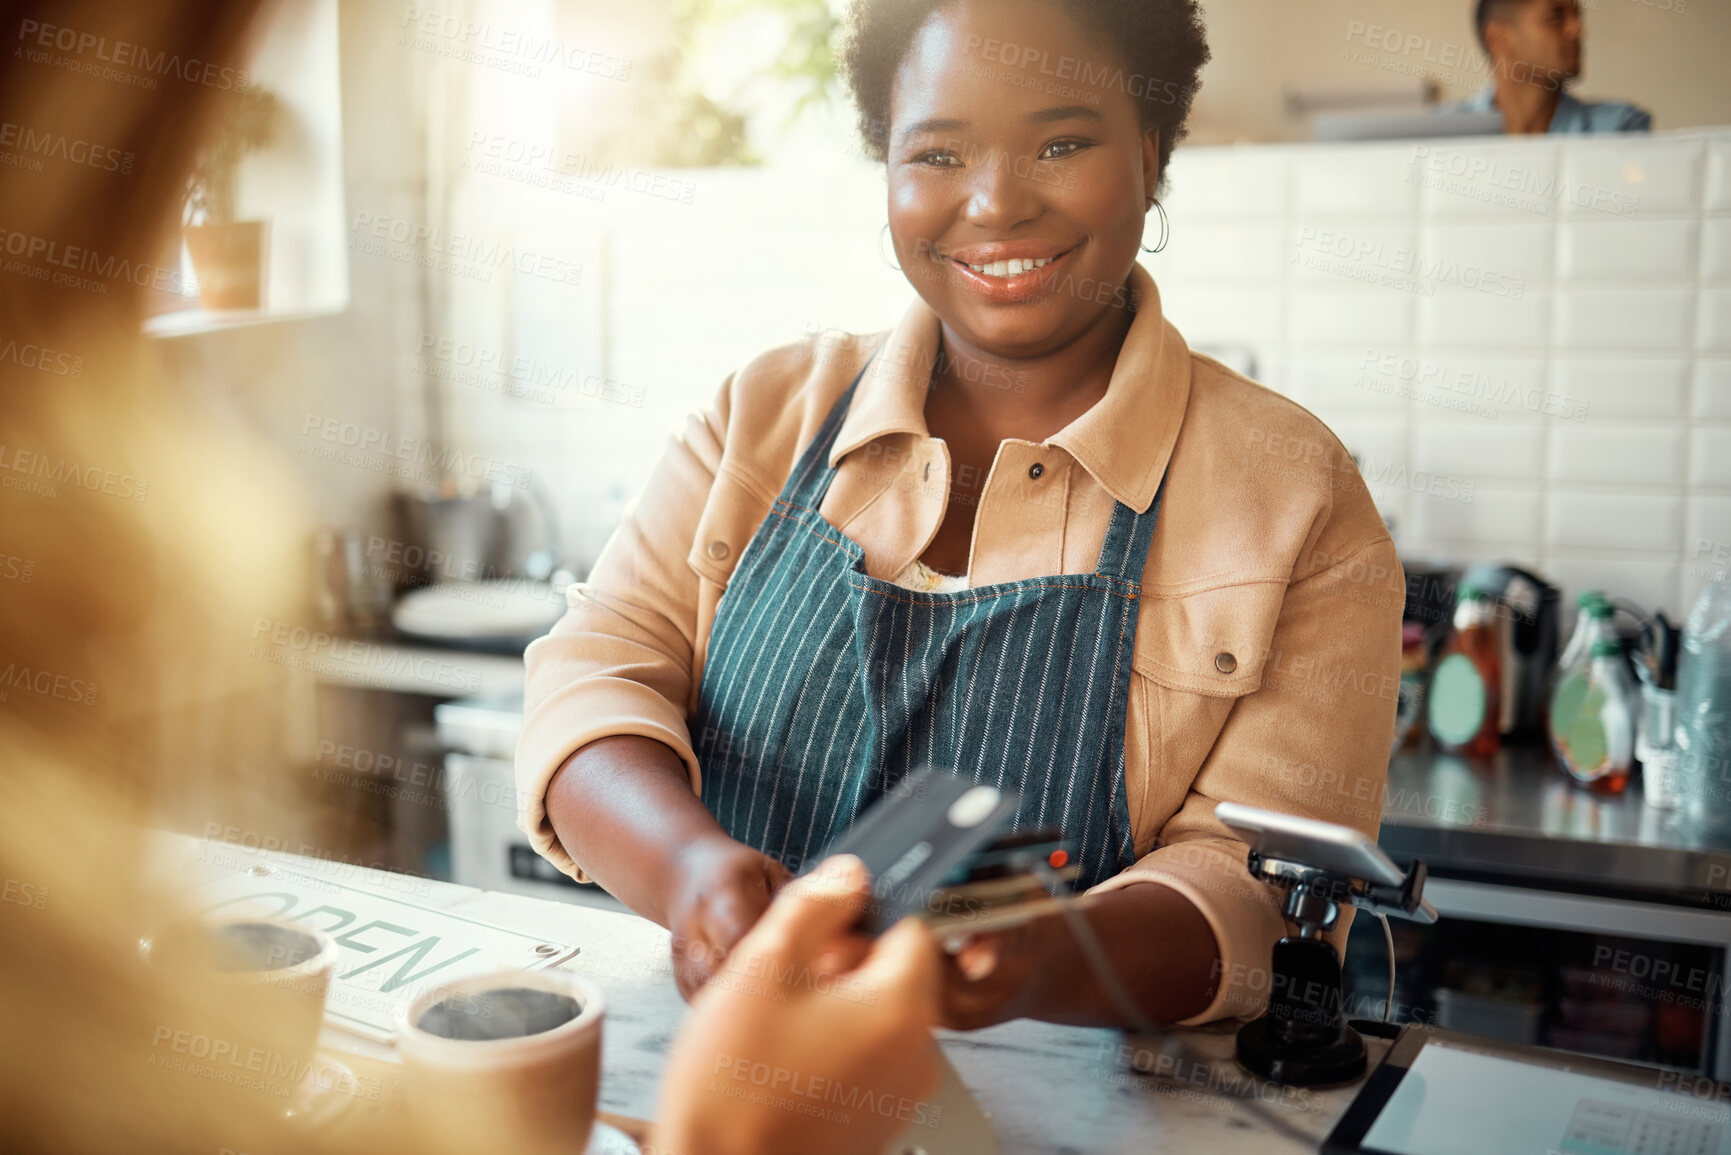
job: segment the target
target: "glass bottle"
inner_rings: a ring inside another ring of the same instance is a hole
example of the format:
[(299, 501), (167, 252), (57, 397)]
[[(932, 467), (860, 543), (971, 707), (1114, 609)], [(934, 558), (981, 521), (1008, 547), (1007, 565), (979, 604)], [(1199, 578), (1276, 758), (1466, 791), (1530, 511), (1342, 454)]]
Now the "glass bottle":
[[(1600, 590), (1586, 590), (1577, 599), (1578, 612), (1574, 630), (1551, 676), (1546, 721), (1547, 732), (1553, 751), (1561, 751), (1559, 735), (1573, 724), (1587, 687), (1591, 664), (1591, 647), (1600, 638), (1615, 638), (1613, 627), (1614, 610)], [(1559, 765), (1563, 756), (1558, 752)]]
[(1432, 736), (1445, 752), (1488, 758), (1500, 747), (1501, 652), (1496, 605), (1488, 595), (1475, 586), (1463, 585), (1459, 591), (1452, 632), (1432, 678), (1427, 707), (1427, 720)]
[(1551, 730), (1553, 748), (1560, 764), (1574, 780), (1601, 792), (1622, 793), (1633, 767), (1639, 694), (1625, 662), (1620, 643), (1611, 637), (1600, 637), (1592, 641), (1586, 666), (1564, 671), (1553, 699)]
[(1615, 609), (1600, 590), (1586, 590), (1577, 597), (1578, 611), (1575, 628), (1558, 662), (1556, 673), (1552, 680), (1553, 690), (1565, 670), (1577, 664), (1584, 666), (1588, 661), (1590, 648), (1594, 639), (1601, 636), (1610, 636)]
[(1694, 818), (1714, 817), (1725, 812), (1723, 802), (1731, 781), (1731, 576), (1721, 570), (1699, 595), (1684, 626), (1677, 682), (1677, 716), (1675, 740), (1679, 749), (1677, 779), (1680, 809)]

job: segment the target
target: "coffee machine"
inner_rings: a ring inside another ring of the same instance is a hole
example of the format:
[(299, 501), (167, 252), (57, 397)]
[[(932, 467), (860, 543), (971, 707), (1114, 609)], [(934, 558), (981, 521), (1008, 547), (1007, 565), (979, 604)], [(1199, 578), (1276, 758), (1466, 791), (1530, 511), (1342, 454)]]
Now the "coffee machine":
[(1513, 566), (1488, 564), (1468, 568), (1460, 584), (1474, 586), (1493, 599), (1502, 610), (1500, 635), (1502, 679), (1501, 692), (1501, 734), (1506, 740), (1543, 739), (1549, 678), (1557, 660), (1560, 626), (1561, 590), (1528, 571)]

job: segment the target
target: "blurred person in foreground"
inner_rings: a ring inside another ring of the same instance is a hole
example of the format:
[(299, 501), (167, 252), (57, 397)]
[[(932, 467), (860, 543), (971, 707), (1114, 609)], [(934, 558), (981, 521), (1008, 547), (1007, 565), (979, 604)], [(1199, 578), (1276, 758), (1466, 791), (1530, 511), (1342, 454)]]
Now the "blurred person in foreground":
[[(293, 613), (304, 519), (291, 469), (212, 399), (184, 397), (139, 335), (145, 292), (171, 252), (187, 175), (202, 133), (223, 113), (220, 89), (165, 72), (154, 87), (123, 84), (78, 60), (93, 44), (145, 46), (154, 58), (226, 64), (240, 59), (257, 2), (179, 0), (0, 3), (0, 25), (20, 44), (0, 79), (0, 122), (69, 143), (99, 141), (137, 158), (129, 174), (74, 163), (0, 167), (0, 602), (0, 1023), (0, 1149), (9, 1152), (389, 1152), (374, 1142), (359, 1146), (339, 1131), (287, 1131), (281, 1100), (157, 1065), (162, 1029), (191, 1023), (268, 1048), (280, 1024), (224, 1014), (199, 986), (143, 965), (138, 943), (178, 917), (175, 875), (159, 865), (151, 829), (186, 825), (187, 814), (256, 814), (259, 784), (243, 768), (284, 734), (283, 673), (234, 644), (260, 612)], [(861, 868), (843, 860), (775, 905), (738, 957), (845, 973), (881, 992), (867, 1019), (847, 1002), (790, 990), (785, 1002), (718, 990), (698, 1004), (670, 1059), (653, 1150), (689, 1155), (877, 1150), (895, 1124), (868, 1114), (840, 1129), (705, 1092), (713, 1048), (900, 1095), (920, 1096), (935, 1083), (936, 952), (927, 934), (909, 923), (872, 945), (845, 932), (865, 899)]]
[(1466, 113), (1501, 112), (1505, 134), (1649, 132), (1653, 126), (1650, 114), (1634, 105), (1616, 102), (1584, 102), (1567, 91), (1582, 72), (1584, 21), (1578, 0), (1478, 0), (1475, 16), (1477, 36), (1490, 61), (1492, 79), (1474, 98), (1448, 106), (1448, 111)]

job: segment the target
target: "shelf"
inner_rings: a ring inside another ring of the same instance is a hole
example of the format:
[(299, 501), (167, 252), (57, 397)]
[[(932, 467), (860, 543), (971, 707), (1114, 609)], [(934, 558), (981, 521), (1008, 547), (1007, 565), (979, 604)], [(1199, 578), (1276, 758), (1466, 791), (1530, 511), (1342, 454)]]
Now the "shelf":
[(144, 336), (155, 338), (167, 338), (202, 334), (268, 323), (300, 321), (338, 315), (342, 309), (324, 309), (300, 311), (274, 311), (261, 309), (211, 310), (194, 308), (163, 313), (147, 318), (143, 325)]
[[(255, 45), (245, 64), (253, 83), (275, 95), (279, 109), (269, 145), (246, 155), (235, 170), (235, 220), (269, 222), (260, 299), (269, 303), (265, 308), (226, 310), (202, 309), (196, 297), (156, 299), (155, 306), (170, 310), (145, 319), (142, 331), (147, 338), (167, 338), (216, 332), (281, 321), (296, 321), (342, 314), (350, 300), (343, 167), (339, 0), (281, 0), (267, 6), (254, 35)], [(179, 268), (191, 280), (197, 275), (182, 244)]]

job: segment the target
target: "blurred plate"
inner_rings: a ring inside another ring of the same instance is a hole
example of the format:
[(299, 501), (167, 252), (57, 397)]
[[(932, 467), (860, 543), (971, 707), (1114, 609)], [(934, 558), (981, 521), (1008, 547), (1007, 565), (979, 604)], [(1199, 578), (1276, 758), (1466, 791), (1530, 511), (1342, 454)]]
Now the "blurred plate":
[(398, 600), (392, 612), (392, 622), (399, 632), (418, 639), (457, 645), (523, 645), (545, 634), (563, 614), (566, 607), (564, 592), (544, 582), (520, 579), (476, 582), (442, 582), (409, 591)]

